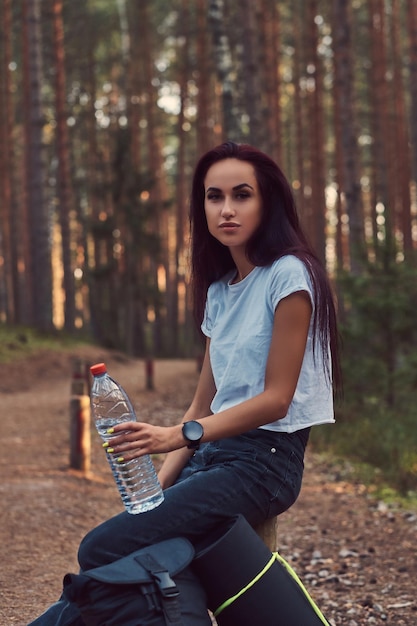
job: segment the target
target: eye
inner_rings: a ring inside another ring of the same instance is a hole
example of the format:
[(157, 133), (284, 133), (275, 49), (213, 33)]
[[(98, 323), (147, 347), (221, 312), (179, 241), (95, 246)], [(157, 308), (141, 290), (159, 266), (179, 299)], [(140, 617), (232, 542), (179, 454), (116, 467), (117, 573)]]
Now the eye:
[(214, 192), (210, 192), (207, 196), (207, 200), (211, 201), (215, 201), (219, 199), (220, 199), (221, 195), (220, 193)]
[(248, 192), (242, 191), (238, 191), (240, 192), (236, 193), (236, 199), (240, 200), (244, 200), (250, 197), (250, 195)]

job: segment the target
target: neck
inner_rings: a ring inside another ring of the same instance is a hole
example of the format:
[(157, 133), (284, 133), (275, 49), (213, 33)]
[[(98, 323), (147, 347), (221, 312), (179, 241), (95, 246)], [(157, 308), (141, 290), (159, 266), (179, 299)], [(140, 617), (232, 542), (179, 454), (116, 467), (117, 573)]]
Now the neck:
[(236, 275), (233, 281), (233, 283), (239, 282), (245, 278), (253, 269), (256, 266), (247, 259), (246, 255), (242, 255), (238, 254), (232, 252), (232, 257), (235, 263), (236, 267)]

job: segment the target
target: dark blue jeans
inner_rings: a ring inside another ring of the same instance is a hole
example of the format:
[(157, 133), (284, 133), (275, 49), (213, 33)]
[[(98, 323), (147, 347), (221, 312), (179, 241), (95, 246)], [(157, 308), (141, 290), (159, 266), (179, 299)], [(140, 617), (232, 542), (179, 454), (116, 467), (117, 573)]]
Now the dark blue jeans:
[[(292, 434), (278, 433), (257, 429), (243, 435), (205, 444), (192, 457), (173, 486), (164, 491), (165, 498), (162, 504), (155, 509), (138, 515), (132, 515), (124, 512), (108, 520), (87, 534), (80, 544), (78, 556), (81, 570), (88, 570), (114, 561), (143, 547), (172, 537), (181, 536), (188, 538), (198, 551), (199, 542), (204, 543), (209, 533), (219, 524), (241, 513), (254, 528), (266, 519), (283, 513), (295, 502), (300, 491), (304, 466), (303, 460), (309, 434), (309, 428)], [(61, 626), (78, 625), (78, 610), (63, 598), (29, 626)]]
[(177, 536), (186, 536), (198, 550), (199, 541), (206, 539), (208, 533), (219, 524), (239, 514), (243, 515), (252, 526), (256, 526), (267, 518), (281, 514), (295, 502), (301, 488), (304, 452), (308, 437), (308, 429), (294, 434), (278, 433), (258, 429), (242, 435), (205, 444), (196, 452), (182, 472), (174, 485), (166, 490), (164, 502), (158, 507), (143, 514), (133, 515), (124, 512), (105, 522), (87, 534), (80, 545), (79, 554), (80, 568), (85, 570), (108, 563), (150, 544)]

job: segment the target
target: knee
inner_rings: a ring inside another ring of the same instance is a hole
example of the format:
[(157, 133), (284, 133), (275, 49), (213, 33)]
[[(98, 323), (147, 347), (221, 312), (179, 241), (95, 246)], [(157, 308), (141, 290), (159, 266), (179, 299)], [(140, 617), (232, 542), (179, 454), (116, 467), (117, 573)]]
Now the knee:
[(86, 571), (105, 564), (104, 561), (104, 556), (102, 547), (103, 545), (97, 536), (98, 534), (97, 529), (93, 529), (81, 541), (78, 551), (78, 561), (82, 571)]
[(127, 513), (122, 513), (107, 520), (86, 534), (80, 544), (78, 552), (78, 559), (81, 570), (84, 571), (105, 565), (115, 561), (128, 554), (142, 547), (141, 543), (136, 536), (143, 537), (137, 526), (138, 520), (134, 519), (141, 516), (134, 516)]

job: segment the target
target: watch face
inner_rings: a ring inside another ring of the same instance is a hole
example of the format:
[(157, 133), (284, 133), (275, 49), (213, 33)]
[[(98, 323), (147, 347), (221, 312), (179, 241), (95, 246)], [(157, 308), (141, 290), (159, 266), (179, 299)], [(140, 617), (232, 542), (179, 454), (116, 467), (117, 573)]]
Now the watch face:
[(195, 442), (199, 442), (203, 435), (204, 431), (202, 425), (198, 422), (194, 421), (190, 421), (183, 424), (183, 433), (185, 438), (192, 443)]

